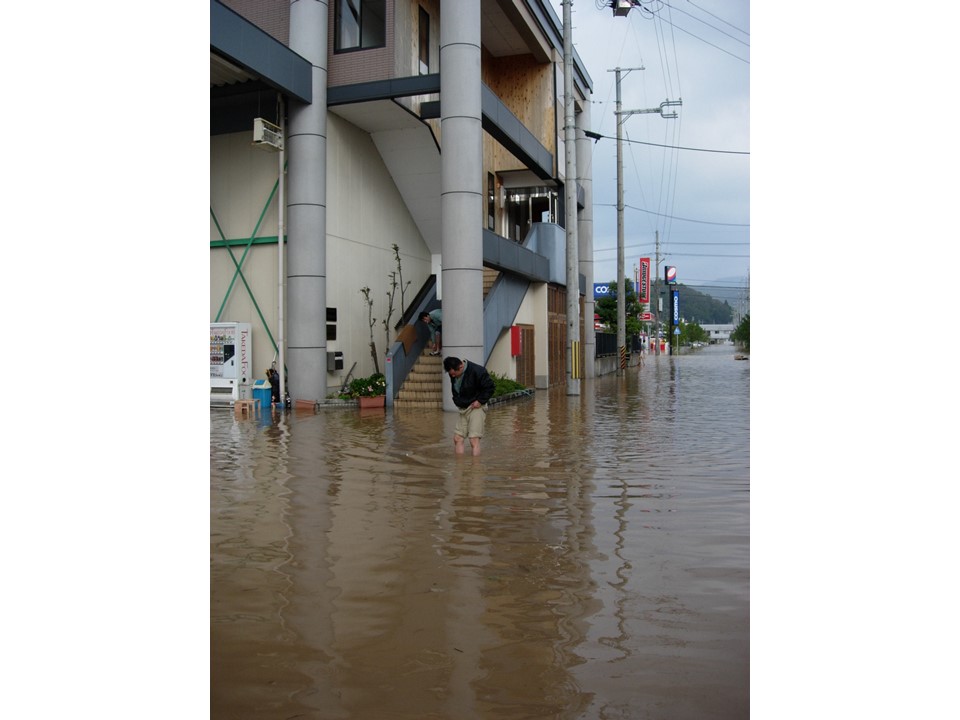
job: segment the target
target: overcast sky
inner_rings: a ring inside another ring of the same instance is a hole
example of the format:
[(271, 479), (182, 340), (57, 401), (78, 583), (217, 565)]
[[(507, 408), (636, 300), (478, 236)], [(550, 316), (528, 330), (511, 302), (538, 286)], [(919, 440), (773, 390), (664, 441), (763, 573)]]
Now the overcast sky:
[[(594, 282), (616, 280), (617, 254), (616, 68), (621, 68), (621, 111), (657, 109), (666, 100), (682, 100), (682, 106), (664, 109), (678, 114), (677, 119), (666, 119), (656, 112), (624, 116), (622, 134), (623, 159), (625, 275), (632, 278), (639, 258), (650, 256), (655, 266), (656, 235), (659, 230), (662, 278), (664, 264), (677, 266), (678, 282), (694, 285), (745, 286), (750, 266), (750, 144), (750, 30), (749, 1), (683, 0), (644, 3), (652, 12), (632, 9), (626, 18), (615, 17), (603, 0), (575, 0), (571, 6), (573, 42), (593, 81), (591, 129), (604, 136), (593, 148)], [(559, 19), (563, 20), (562, 0), (550, 0)]]

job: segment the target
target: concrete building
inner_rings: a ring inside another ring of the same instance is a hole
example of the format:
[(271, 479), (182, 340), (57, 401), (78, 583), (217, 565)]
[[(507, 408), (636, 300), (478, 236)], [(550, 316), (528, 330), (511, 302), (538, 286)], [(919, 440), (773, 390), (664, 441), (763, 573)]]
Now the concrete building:
[[(528, 386), (544, 388), (565, 382), (566, 304), (563, 40), (561, 23), (546, 0), (443, 0), (413, 0), (211, 0), (210, 205), (210, 321), (251, 323), (254, 377), (259, 379), (273, 362), (283, 366), (291, 398), (318, 401), (337, 391), (345, 379), (384, 371), (388, 379), (388, 403), (392, 403), (421, 357), (426, 330), (415, 322), (421, 309), (443, 308), (443, 354), (470, 359)], [(589, 123), (590, 77), (575, 54), (573, 83), (576, 111), (577, 191), (582, 368), (586, 377), (594, 376), (593, 307), (592, 230)], [(451, 409), (447, 376), (442, 374), (444, 408)]]
[(729, 342), (731, 333), (735, 330), (736, 326), (732, 324), (705, 324), (700, 326), (707, 332), (709, 338), (708, 342), (711, 344), (721, 344)]

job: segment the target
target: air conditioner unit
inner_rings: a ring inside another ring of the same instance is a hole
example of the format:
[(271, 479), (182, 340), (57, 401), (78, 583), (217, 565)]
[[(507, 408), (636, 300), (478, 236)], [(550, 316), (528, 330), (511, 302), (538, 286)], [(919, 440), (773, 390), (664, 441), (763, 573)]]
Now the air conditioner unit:
[(253, 144), (258, 147), (270, 151), (283, 149), (283, 138), (281, 130), (279, 127), (261, 118), (254, 119), (253, 138)]

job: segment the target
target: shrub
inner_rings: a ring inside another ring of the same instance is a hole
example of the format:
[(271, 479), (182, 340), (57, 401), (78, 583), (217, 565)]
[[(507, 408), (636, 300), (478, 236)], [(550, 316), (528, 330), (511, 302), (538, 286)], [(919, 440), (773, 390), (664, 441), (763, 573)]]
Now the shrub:
[(526, 389), (525, 386), (511, 379), (505, 377), (494, 372), (489, 373), (495, 384), (495, 391), (493, 397), (497, 397), (509, 394), (517, 391)]
[(351, 398), (378, 396), (386, 394), (386, 385), (385, 376), (381, 373), (376, 373), (368, 377), (355, 379), (350, 382), (348, 392), (345, 396)]

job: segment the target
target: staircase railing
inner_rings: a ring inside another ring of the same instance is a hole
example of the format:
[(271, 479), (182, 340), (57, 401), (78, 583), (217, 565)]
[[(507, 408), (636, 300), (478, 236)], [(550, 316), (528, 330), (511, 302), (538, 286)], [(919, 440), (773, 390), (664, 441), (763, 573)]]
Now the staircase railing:
[(402, 329), (408, 326), (414, 329), (407, 332), (409, 353), (401, 339), (393, 343), (386, 354), (384, 372), (386, 380), (386, 406), (392, 406), (399, 391), (431, 336), (425, 324), (418, 322), (420, 314), (439, 306), (436, 296), (436, 276), (431, 274), (414, 299), (404, 312), (395, 328), (404, 334)]

